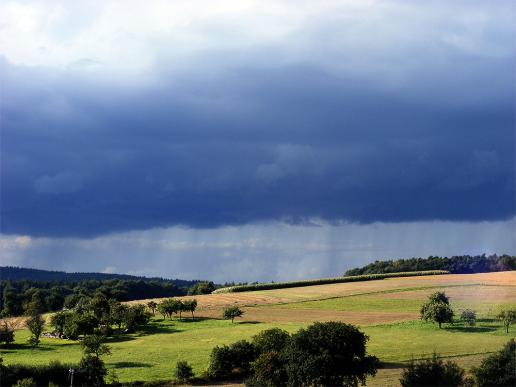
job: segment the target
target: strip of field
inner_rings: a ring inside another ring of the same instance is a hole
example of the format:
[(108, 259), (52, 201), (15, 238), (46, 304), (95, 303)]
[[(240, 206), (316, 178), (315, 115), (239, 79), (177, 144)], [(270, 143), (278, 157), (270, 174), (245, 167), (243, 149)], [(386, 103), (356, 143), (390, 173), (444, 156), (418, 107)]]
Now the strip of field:
[(424, 276), (449, 274), (449, 272), (444, 270), (429, 270), (425, 271), (399, 272), (392, 273), (371, 274), (351, 276), (347, 276), (328, 278), (324, 278), (309, 280), (305, 280), (282, 282), (261, 283), (244, 285), (239, 285), (217, 289), (214, 293), (228, 293), (254, 291), (276, 289), (293, 288), (340, 283), (358, 282), (367, 281), (379, 280), (387, 278), (407, 277)]

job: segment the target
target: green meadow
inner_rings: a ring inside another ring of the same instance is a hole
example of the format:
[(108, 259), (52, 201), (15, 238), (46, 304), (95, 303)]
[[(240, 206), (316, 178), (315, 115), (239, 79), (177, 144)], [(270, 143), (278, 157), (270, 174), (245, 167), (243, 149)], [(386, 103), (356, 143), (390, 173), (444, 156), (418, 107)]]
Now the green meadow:
[[(176, 318), (170, 320), (155, 316), (144, 331), (134, 334), (123, 334), (108, 341), (112, 354), (104, 358), (108, 368), (113, 371), (121, 382), (172, 380), (176, 361), (185, 360), (191, 364), (196, 375), (200, 376), (207, 369), (212, 348), (217, 345), (228, 344), (243, 339), (248, 339), (262, 330), (277, 326), (292, 333), (310, 323), (300, 323), (235, 320), (235, 323), (217, 318), (200, 317), (194, 321), (185, 318), (181, 321)], [(516, 326), (511, 327), (509, 334), (505, 333), (500, 322), (494, 318), (492, 304), (480, 299), (461, 299), (454, 303), (452, 298), (452, 305), (457, 312), (466, 307), (476, 309), (479, 313), (477, 326), (469, 327), (459, 322), (443, 325), (443, 329), (439, 329), (436, 324), (420, 322), (416, 317), (409, 321), (375, 325), (361, 324), (360, 328), (369, 336), (368, 351), (380, 358), (384, 367), (374, 379), (370, 379), (368, 385), (396, 385), (402, 367), (413, 358), (430, 357), (434, 351), (445, 357), (450, 357), (466, 367), (479, 364), (485, 355), (498, 350), (508, 339), (516, 337)], [(245, 308), (250, 315), (254, 308), (269, 310), (284, 308), (288, 313), (318, 310), (325, 311), (329, 310), (357, 312), (417, 312), (426, 295), (417, 293), (420, 288), (358, 295), (303, 302), (283, 303), (279, 305), (261, 305)], [(2, 347), (1, 352), (5, 364), (16, 363), (43, 364), (55, 360), (70, 363), (78, 363), (82, 354), (78, 342), (58, 339), (43, 338), (39, 347), (32, 349), (27, 344), (28, 330), (17, 330), (15, 343), (9, 347)], [(512, 299), (507, 299), (497, 301), (496, 309), (516, 306)], [(433, 287), (426, 292), (436, 291)]]

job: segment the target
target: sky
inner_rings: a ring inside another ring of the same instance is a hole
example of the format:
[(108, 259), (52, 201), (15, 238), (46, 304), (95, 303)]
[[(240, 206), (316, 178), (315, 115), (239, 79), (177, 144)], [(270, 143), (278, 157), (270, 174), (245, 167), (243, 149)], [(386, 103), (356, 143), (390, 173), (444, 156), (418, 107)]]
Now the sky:
[(512, 1), (244, 1), (5, 1), (0, 2), (0, 264), (70, 271), (98, 271), (220, 281), (266, 281), (341, 275), (347, 269), (376, 260), (417, 256), (498, 253), (516, 254), (515, 13)]

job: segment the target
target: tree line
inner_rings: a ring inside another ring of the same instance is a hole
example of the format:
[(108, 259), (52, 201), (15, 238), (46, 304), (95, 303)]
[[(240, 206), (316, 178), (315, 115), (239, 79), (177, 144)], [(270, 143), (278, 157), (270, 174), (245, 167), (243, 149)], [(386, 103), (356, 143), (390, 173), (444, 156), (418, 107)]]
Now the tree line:
[(114, 280), (90, 280), (75, 282), (44, 282), (24, 280), (20, 281), (0, 281), (0, 315), (4, 317), (26, 315), (56, 311), (66, 308), (70, 309), (74, 307), (82, 297), (92, 297), (99, 292), (109, 299), (120, 301), (180, 296), (187, 294), (188, 289), (179, 287), (171, 282), (154, 280), (150, 281)]
[(451, 273), (460, 274), (491, 272), (516, 270), (516, 256), (505, 255), (487, 255), (483, 254), (473, 256), (469, 255), (453, 256), (449, 258), (445, 257), (431, 256), (427, 258), (416, 257), (407, 259), (383, 260), (378, 260), (362, 267), (348, 270), (345, 274), (350, 276), (361, 275), (391, 273), (414, 271), (439, 270), (445, 270)]

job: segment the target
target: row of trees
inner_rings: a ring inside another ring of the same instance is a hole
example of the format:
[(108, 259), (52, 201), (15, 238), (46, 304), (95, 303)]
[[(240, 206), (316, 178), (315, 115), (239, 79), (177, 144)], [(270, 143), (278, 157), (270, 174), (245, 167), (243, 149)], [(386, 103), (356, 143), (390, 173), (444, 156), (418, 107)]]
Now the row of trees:
[(487, 256), (484, 254), (472, 256), (468, 255), (447, 257), (443, 257), (431, 256), (427, 258), (415, 258), (391, 260), (378, 260), (361, 268), (355, 268), (347, 271), (346, 275), (352, 276), (359, 275), (390, 273), (416, 271), (437, 270), (446, 270), (452, 273), (477, 273), (516, 270), (516, 256), (504, 255), (499, 256), (495, 254)]
[[(454, 313), (447, 295), (443, 292), (438, 291), (432, 294), (428, 297), (428, 301), (421, 306), (420, 313), (421, 319), (425, 321), (432, 321), (438, 324), (440, 329), (443, 323), (453, 323)], [(499, 312), (496, 316), (502, 323), (507, 334), (511, 325), (516, 323), (516, 309), (507, 309)], [(466, 309), (461, 312), (460, 320), (470, 326), (474, 326), (476, 323), (476, 312), (470, 309)]]
[(180, 300), (170, 298), (172, 299), (167, 299), (158, 304), (153, 301), (147, 302), (147, 306), (152, 312), (154, 315), (156, 310), (165, 318), (167, 317), (171, 319), (174, 314), (178, 315), (181, 320), (183, 312), (190, 312), (193, 321), (195, 318), (194, 313), (197, 307), (197, 300), (194, 299), (190, 300)]

